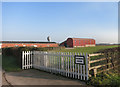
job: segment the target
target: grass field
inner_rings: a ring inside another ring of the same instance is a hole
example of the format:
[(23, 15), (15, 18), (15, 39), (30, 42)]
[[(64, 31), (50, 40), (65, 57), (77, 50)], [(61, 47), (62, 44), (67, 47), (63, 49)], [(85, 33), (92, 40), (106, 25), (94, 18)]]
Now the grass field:
[(66, 49), (56, 50), (54, 51), (61, 52), (76, 52), (89, 53), (87, 54), (97, 52), (104, 49), (111, 48), (118, 47), (118, 45), (112, 45), (110, 46), (102, 46), (88, 47), (84, 47), (71, 49)]

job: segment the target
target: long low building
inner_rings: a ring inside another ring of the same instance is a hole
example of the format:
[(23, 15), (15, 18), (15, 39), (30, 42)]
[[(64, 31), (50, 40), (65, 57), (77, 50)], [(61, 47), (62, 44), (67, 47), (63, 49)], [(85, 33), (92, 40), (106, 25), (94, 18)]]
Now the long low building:
[(60, 45), (55, 42), (46, 42), (32, 41), (2, 41), (2, 43), (1, 48), (10, 47), (58, 47)]
[(68, 39), (61, 43), (60, 46), (71, 47), (88, 47), (95, 46), (95, 40), (94, 39), (84, 38), (68, 38)]

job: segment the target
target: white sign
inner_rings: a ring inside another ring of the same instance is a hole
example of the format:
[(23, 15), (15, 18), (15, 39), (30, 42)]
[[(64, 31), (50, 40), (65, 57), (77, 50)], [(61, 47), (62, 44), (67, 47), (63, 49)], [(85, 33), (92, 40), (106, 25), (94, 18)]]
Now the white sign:
[(85, 63), (85, 57), (84, 56), (76, 55), (75, 56), (75, 62), (76, 64), (80, 64), (84, 65)]

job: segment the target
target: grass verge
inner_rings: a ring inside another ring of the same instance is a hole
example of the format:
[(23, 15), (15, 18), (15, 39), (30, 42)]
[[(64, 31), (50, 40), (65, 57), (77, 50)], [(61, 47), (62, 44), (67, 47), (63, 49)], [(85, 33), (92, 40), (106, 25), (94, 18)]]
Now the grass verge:
[(87, 81), (87, 84), (90, 85), (100, 87), (102, 86), (107, 87), (105, 86), (110, 87), (120, 87), (120, 75), (119, 75), (116, 73), (105, 73), (101, 74), (97, 74), (97, 77), (92, 77), (88, 80), (90, 81)]
[(101, 50), (108, 49), (106, 48), (111, 48), (118, 47), (118, 45), (112, 45), (110, 46), (102, 46), (88, 47), (84, 47), (71, 49), (67, 49), (55, 50), (57, 52), (75, 52), (88, 53), (88, 54), (91, 53), (97, 52)]

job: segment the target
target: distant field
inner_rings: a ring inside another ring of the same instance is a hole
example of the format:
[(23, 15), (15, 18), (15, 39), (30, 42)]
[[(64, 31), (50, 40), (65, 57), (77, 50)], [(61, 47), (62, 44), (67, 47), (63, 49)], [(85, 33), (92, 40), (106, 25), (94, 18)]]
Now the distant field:
[(102, 46), (88, 47), (84, 47), (71, 49), (66, 49), (56, 50), (58, 53), (58, 51), (61, 52), (76, 52), (89, 53), (87, 54), (97, 52), (100, 50), (107, 49), (107, 48), (111, 48), (118, 47), (118, 45), (112, 45), (110, 46)]

